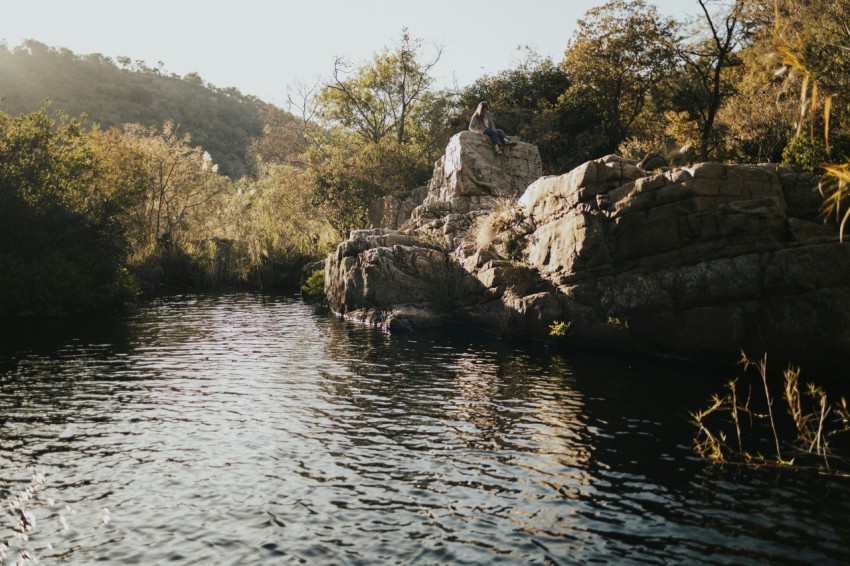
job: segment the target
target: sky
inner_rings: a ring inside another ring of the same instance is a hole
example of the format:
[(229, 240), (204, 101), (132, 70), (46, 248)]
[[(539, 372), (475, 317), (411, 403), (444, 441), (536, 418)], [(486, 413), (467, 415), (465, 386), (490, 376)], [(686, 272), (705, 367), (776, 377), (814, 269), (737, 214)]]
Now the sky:
[[(0, 40), (11, 48), (31, 39), (80, 54), (98, 53), (110, 57), (127, 56), (155, 68), (162, 61), (166, 72), (184, 75), (193, 71), (217, 87), (237, 87), (241, 92), (283, 106), (288, 92), (299, 84), (309, 85), (332, 74), (334, 59), (341, 56), (358, 65), (369, 61), (373, 55), (399, 40), (403, 29), (426, 42), (424, 54), (430, 58), (439, 46), (443, 50), (433, 73), (438, 87), (467, 86), (480, 77), (516, 67), (525, 57), (527, 48), (560, 62), (568, 41), (576, 29), (576, 21), (590, 8), (605, 3), (601, 0), (431, 0), (416, 2), (397, 0), (245, 0), (235, 1), (207, 0), (0, 0)], [(651, 0), (663, 14), (680, 18), (696, 12), (697, 0)]]

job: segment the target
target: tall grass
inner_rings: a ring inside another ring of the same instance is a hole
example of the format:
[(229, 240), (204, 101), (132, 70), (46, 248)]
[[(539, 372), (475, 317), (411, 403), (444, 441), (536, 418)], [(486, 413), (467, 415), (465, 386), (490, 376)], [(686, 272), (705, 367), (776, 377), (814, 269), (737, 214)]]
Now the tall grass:
[[(759, 360), (753, 360), (742, 354), (741, 364), (745, 372), (755, 369), (758, 394), (754, 393), (752, 385), (740, 392), (740, 378), (727, 382), (725, 395), (714, 394), (708, 407), (691, 415), (697, 433), (694, 442), (695, 451), (702, 457), (714, 463), (813, 469), (820, 472), (850, 476), (850, 458), (833, 451), (833, 440), (850, 431), (850, 417), (846, 400), (842, 397), (838, 403), (830, 403), (824, 389), (811, 383), (801, 386), (800, 380), (801, 368), (789, 367), (783, 373), (783, 387), (780, 396), (773, 393), (769, 377), (766, 355)], [(778, 400), (786, 411), (780, 413), (775, 406)]]

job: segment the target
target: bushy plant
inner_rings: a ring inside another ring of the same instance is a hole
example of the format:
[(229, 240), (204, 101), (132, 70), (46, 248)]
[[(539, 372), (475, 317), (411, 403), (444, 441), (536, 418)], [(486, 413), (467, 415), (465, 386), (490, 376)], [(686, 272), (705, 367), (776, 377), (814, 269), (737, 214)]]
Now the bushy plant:
[(524, 218), (522, 209), (514, 199), (503, 198), (491, 212), (478, 218), (472, 228), (475, 241), (479, 248), (487, 248), (494, 245), (503, 246), (510, 242), (514, 253), (519, 253), (519, 246), (515, 240), (520, 237), (521, 225)]
[(659, 137), (642, 138), (636, 137), (630, 137), (619, 144), (617, 151), (618, 154), (626, 158), (636, 161), (640, 161), (649, 154), (654, 153), (664, 155), (667, 153), (661, 149), (664, 145)]
[(549, 327), (550, 332), (549, 335), (556, 338), (561, 338), (566, 336), (572, 324), (572, 321), (554, 321)]
[(313, 300), (318, 300), (324, 297), (325, 277), (325, 273), (323, 269), (319, 269), (313, 271), (301, 287), (301, 290), (304, 297)]
[(132, 292), (122, 268), (127, 245), (119, 218), (121, 198), (110, 181), (102, 157), (78, 122), (64, 118), (53, 120), (42, 111), (17, 117), (0, 113), (0, 316), (16, 316), (28, 314), (58, 315), (108, 307)]
[(828, 157), (825, 143), (822, 137), (813, 137), (803, 134), (793, 138), (786, 146), (782, 153), (783, 162), (793, 165), (796, 165), (809, 172), (819, 172), (823, 164), (828, 161)]

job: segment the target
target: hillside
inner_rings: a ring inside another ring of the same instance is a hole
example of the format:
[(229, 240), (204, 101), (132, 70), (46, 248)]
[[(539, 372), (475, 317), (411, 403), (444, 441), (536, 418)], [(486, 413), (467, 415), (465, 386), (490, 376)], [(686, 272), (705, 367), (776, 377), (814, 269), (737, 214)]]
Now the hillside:
[(128, 122), (161, 127), (164, 121), (170, 120), (179, 125), (181, 131), (190, 133), (194, 143), (209, 151), (222, 172), (233, 178), (238, 178), (250, 171), (248, 149), (252, 141), (261, 137), (270, 114), (276, 114), (275, 122), (280, 122), (282, 111), (252, 96), (244, 95), (234, 88), (217, 88), (204, 82), (197, 74), (191, 73), (183, 77), (167, 74), (160, 68), (151, 68), (143, 62), (121, 57), (116, 61), (98, 54), (78, 55), (66, 49), (56, 49), (31, 40), (13, 49), (0, 44), (0, 109), (13, 115), (32, 112), (44, 106), (47, 99), (51, 111), (61, 110), (74, 117), (84, 114), (104, 128), (119, 127)]

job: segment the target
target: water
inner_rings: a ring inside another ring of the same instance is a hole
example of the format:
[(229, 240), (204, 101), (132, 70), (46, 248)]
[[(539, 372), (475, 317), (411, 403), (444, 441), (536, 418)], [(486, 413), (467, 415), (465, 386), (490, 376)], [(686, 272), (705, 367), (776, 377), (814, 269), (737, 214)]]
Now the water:
[[(296, 300), (240, 294), (210, 297), (191, 296), (145, 303), (122, 321), (101, 322), (68, 334), (7, 342), (0, 361), (0, 540), (6, 542), (5, 563), (13, 564), (28, 556), (45, 563), (198, 564), (408, 564), (733, 563), (738, 564), (847, 563), (850, 546), (850, 481), (803, 473), (721, 468), (705, 464), (693, 455), (688, 411), (700, 408), (727, 377), (685, 368), (581, 354), (558, 354), (541, 347), (511, 345), (457, 331), (390, 336), (323, 315)], [(30, 487), (26, 520), (9, 503)]]

